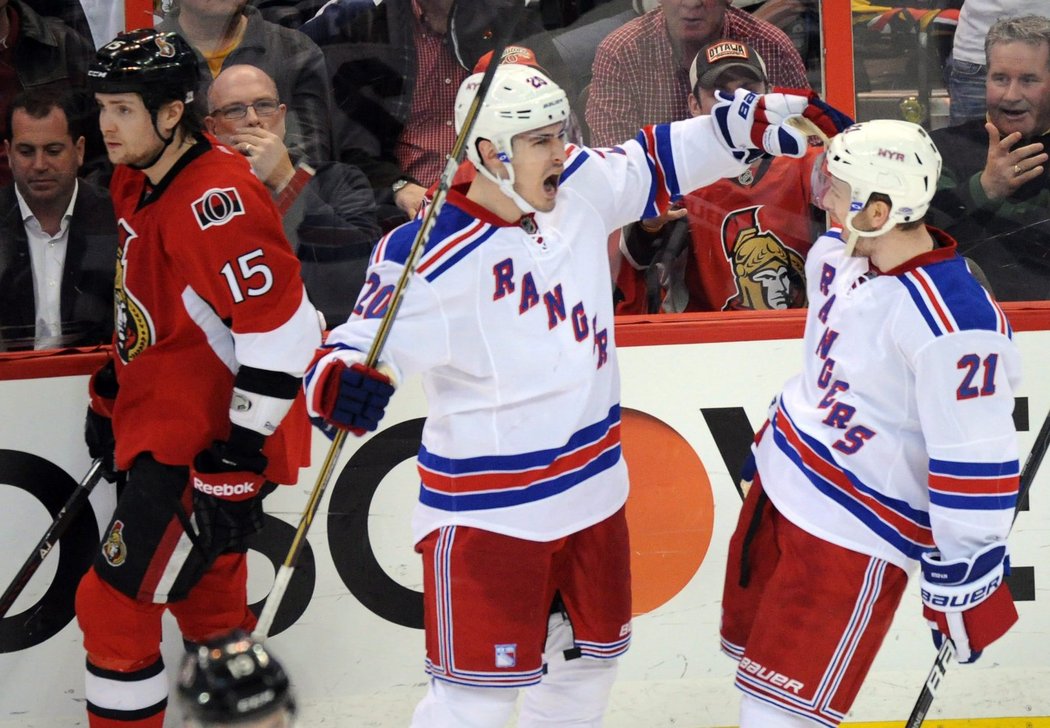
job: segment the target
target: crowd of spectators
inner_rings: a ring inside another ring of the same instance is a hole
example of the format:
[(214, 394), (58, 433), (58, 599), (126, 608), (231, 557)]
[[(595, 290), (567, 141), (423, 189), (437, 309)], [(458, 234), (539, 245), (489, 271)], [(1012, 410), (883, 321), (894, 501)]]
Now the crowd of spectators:
[[(368, 253), (380, 235), (415, 215), (443, 169), (454, 142), (453, 104), (459, 84), (494, 47), (510, 17), (519, 17), (510, 38), (567, 90), (573, 106), (574, 140), (597, 147), (618, 145), (644, 126), (704, 113), (704, 98), (737, 87), (808, 89), (821, 78), (811, 27), (820, 7), (814, 0), (544, 0), (512, 14), (516, 0), (164, 0), (155, 4), (154, 23), (187, 39), (198, 57), (201, 83), (195, 100), (208, 132), (244, 156), (273, 195), (311, 296), (332, 326), (345, 319), (360, 287)], [(0, 282), (0, 345), (3, 349), (103, 344), (110, 332), (95, 319), (97, 306), (109, 306), (97, 262), (113, 256), (117, 231), (104, 190), (111, 172), (93, 115), (94, 101), (84, 91), (89, 61), (125, 22), (122, 4), (90, 0), (0, 0)], [(1049, 181), (1044, 146), (1050, 122), (1050, 35), (1035, 18), (1001, 27), (999, 18), (1040, 12), (1039, 0), (923, 0), (926, 6), (959, 8), (957, 40), (942, 70), (952, 106), (950, 127), (930, 131), (947, 152), (945, 174), (930, 217), (959, 239), (963, 252), (980, 264), (1001, 300), (1050, 299)], [(803, 160), (757, 161), (748, 173), (682, 199), (672, 218), (629, 226), (611, 241), (611, 269), (619, 287), (621, 314), (805, 306), (799, 273), (810, 229), (827, 223), (803, 198), (813, 154)], [(704, 54), (742, 47), (763, 69), (760, 74), (706, 74)], [(766, 298), (749, 272), (774, 277), (784, 291)], [(763, 271), (770, 257), (782, 261), (775, 275)], [(43, 195), (44, 178), (54, 178), (55, 194)], [(746, 253), (761, 246), (762, 267)]]

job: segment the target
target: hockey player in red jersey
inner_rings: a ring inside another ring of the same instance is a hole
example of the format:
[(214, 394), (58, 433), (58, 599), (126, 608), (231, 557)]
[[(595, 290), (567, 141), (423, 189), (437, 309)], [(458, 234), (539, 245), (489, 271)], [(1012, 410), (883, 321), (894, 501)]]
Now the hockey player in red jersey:
[(809, 252), (806, 269), (809, 302), (802, 373), (787, 382), (753, 451), (757, 468), (730, 545), (721, 626), (722, 650), (739, 661), (735, 683), (742, 691), (741, 728), (837, 726), (849, 710), (889, 628), (911, 572), (921, 570), (922, 609), (937, 642), (950, 638), (960, 661), (971, 662), (1014, 624), (1018, 615), (1003, 577), (1008, 568), (1006, 541), (1018, 492), (1019, 464), (1012, 414), (1021, 363), (1004, 313), (970, 273), (952, 238), (922, 223), (940, 175), (941, 156), (922, 127), (902, 121), (878, 120), (855, 125), (831, 140), (816, 197), (841, 225), (820, 237)]
[(182, 38), (148, 29), (124, 33), (100, 49), (88, 75), (100, 109), (99, 125), (114, 171), (111, 187), (120, 233), (115, 285), (116, 329), (111, 362), (92, 378), (86, 437), (93, 456), (112, 456), (114, 469), (126, 472), (127, 480), (95, 561), (77, 589), (76, 610), (87, 653), (86, 700), (90, 726), (161, 728), (169, 687), (160, 653), (162, 613), (171, 610), (186, 641), (199, 642), (231, 628), (251, 629), (255, 623), (246, 601), (246, 538), (262, 527), (262, 497), (278, 483), (294, 483), (308, 458), (309, 426), (299, 394), (302, 375), (320, 341), (319, 319), (309, 300), (272, 200), (243, 157), (203, 134), (191, 105), (197, 77), (195, 54)]
[[(450, 190), (407, 288), (380, 357), (396, 379), (419, 373), (430, 405), (418, 457), (421, 486), (412, 524), (416, 550), (422, 555), (428, 691), (412, 717), (415, 728), (495, 728), (507, 724), (519, 688), (525, 688), (518, 726), (600, 726), (620, 658), (631, 640), (629, 550), (624, 507), (628, 489), (626, 464), (621, 456), (619, 382), (606, 242), (611, 230), (638, 218), (657, 215), (682, 193), (746, 168), (746, 158), (761, 152), (803, 154), (807, 137), (781, 125), (786, 116), (807, 109), (805, 98), (741, 96), (723, 104), (721, 125), (712, 116), (646, 128), (616, 149), (594, 150), (565, 143), (569, 105), (565, 93), (538, 68), (502, 63), (465, 144), (478, 176)], [(416, 220), (392, 231), (375, 246), (364, 288), (349, 321), (333, 330), (306, 378), (308, 408), (332, 424), (359, 433), (376, 428), (392, 388), (390, 379), (363, 364), (422, 221)], [(456, 104), (456, 124), (462, 129), (482, 76), (476, 73), (462, 84)], [(562, 608), (550, 614), (557, 594)]]

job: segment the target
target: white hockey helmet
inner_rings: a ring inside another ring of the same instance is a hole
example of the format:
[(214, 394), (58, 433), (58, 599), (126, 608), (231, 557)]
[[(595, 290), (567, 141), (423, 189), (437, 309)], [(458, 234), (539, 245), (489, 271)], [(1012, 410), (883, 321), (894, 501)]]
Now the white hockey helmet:
[[(514, 64), (502, 64), (497, 67), (483, 105), (478, 114), (466, 144), (466, 156), (480, 170), (485, 169), (477, 150), (477, 142), (484, 138), (493, 143), (502, 161), (509, 164), (512, 150), (511, 139), (518, 134), (568, 120), (570, 111), (567, 97), (564, 91), (541, 71), (529, 66)], [(455, 103), (455, 122), (457, 134), (461, 131), (483, 76), (476, 72), (461, 83)]]
[[(856, 236), (878, 236), (896, 225), (921, 219), (925, 214), (936, 191), (942, 163), (941, 155), (925, 130), (920, 125), (900, 120), (881, 119), (855, 124), (833, 138), (826, 153), (827, 172), (850, 185), (851, 203), (846, 219), (842, 221), (854, 243)], [(891, 211), (888, 221), (878, 230), (863, 231), (853, 228), (853, 219), (865, 206), (873, 193), (882, 193), (890, 199)]]

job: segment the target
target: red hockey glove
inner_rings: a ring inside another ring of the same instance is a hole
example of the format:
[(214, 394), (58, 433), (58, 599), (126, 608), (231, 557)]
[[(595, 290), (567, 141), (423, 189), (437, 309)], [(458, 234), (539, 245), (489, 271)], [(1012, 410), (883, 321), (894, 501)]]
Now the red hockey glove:
[(1000, 637), (1017, 621), (1018, 615), (1004, 577), (1009, 570), (1005, 544), (993, 542), (969, 559), (963, 558), (950, 561), (941, 561), (937, 550), (921, 555), (923, 612), (932, 630), (935, 644), (939, 648), (944, 638), (951, 639), (955, 647), (957, 661), (970, 664), (979, 658), (984, 648)]
[(314, 374), (318, 379), (310, 384), (315, 404), (314, 409), (331, 425), (359, 436), (376, 429), (385, 412), (385, 408), (395, 389), (391, 377), (375, 368), (368, 367), (359, 362), (348, 363), (339, 357), (322, 362), (323, 368)]
[(742, 88), (731, 95), (724, 92), (716, 92), (717, 98), (721, 99), (713, 108), (711, 114), (718, 137), (737, 159), (749, 163), (764, 155), (803, 157), (808, 146), (808, 138), (806, 134), (783, 122), (789, 117), (802, 114), (809, 104), (806, 97), (779, 93), (760, 95)]
[(854, 120), (843, 112), (833, 107), (823, 100), (811, 89), (803, 89), (774, 87), (774, 92), (788, 95), (805, 97), (808, 102), (806, 108), (802, 111), (802, 115), (814, 123), (830, 139), (854, 124)]

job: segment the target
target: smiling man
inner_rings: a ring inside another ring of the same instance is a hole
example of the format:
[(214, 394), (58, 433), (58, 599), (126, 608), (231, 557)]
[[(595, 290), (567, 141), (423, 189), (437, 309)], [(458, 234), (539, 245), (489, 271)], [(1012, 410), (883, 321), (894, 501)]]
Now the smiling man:
[(7, 112), (4, 145), (15, 183), (0, 190), (0, 350), (20, 348), (51, 348), (64, 345), (88, 345), (106, 343), (112, 331), (113, 280), (116, 244), (116, 224), (107, 192), (77, 177), (84, 155), (85, 138), (76, 126), (73, 97), (57, 89), (44, 88), (15, 96)]
[(986, 41), (988, 72), (986, 84), (987, 118), (935, 131), (931, 134), (938, 147), (946, 151), (944, 172), (933, 205), (931, 221), (957, 238), (962, 253), (980, 264), (1000, 300), (1050, 300), (1050, 224), (1047, 213), (1050, 197), (1047, 148), (1050, 143), (1050, 18), (1032, 15), (998, 20), (989, 30)]

